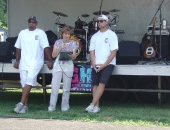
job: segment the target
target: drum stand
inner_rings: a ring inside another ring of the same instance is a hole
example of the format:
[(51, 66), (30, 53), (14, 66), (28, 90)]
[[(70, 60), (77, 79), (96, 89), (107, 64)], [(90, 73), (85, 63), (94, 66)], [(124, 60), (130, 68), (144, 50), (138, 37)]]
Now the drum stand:
[[(60, 37), (59, 33), (60, 29), (60, 25), (59, 27), (60, 23), (59, 21), (60, 19), (60, 15), (57, 15), (57, 17), (55, 23), (57, 26), (57, 35), (59, 39)], [(54, 26), (54, 28), (55, 28), (55, 27)]]
[(88, 26), (83, 26), (83, 28), (85, 31), (86, 32), (85, 35), (86, 46), (85, 57), (82, 58), (86, 60), (89, 58), (87, 58), (88, 54), (88, 45), (87, 36), (88, 30)]

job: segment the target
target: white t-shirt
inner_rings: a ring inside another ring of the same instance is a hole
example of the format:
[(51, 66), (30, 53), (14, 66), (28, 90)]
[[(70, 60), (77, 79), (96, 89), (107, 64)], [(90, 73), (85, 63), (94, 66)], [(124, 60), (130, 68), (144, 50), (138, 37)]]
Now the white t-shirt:
[(21, 56), (19, 70), (39, 69), (41, 69), (44, 63), (44, 48), (49, 47), (49, 45), (48, 41), (47, 36), (44, 31), (40, 29), (36, 29), (33, 31), (29, 31), (29, 29), (24, 29), (19, 33), (18, 38), (15, 44), (15, 47), (21, 49)]
[[(109, 29), (105, 32), (101, 32), (99, 31), (93, 35), (90, 41), (90, 49), (89, 49), (90, 51), (95, 50), (95, 64), (104, 64), (110, 55), (112, 50), (118, 50), (118, 40), (117, 36), (114, 32)], [(109, 63), (115, 65), (116, 65), (116, 57), (114, 57), (114, 59)]]

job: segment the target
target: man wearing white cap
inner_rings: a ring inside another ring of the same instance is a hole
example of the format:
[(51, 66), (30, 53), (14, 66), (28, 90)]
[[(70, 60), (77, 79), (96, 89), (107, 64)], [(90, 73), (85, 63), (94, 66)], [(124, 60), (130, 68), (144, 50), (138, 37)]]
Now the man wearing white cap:
[(84, 110), (87, 112), (98, 113), (100, 112), (99, 103), (100, 98), (104, 92), (105, 86), (107, 83), (113, 71), (114, 67), (116, 64), (116, 55), (118, 48), (118, 40), (117, 36), (112, 30), (108, 29), (108, 17), (105, 15), (100, 15), (98, 18), (98, 26), (100, 30), (93, 35), (90, 41), (90, 54), (92, 69), (92, 75), (91, 73), (92, 81), (92, 90), (93, 98), (91, 104)]

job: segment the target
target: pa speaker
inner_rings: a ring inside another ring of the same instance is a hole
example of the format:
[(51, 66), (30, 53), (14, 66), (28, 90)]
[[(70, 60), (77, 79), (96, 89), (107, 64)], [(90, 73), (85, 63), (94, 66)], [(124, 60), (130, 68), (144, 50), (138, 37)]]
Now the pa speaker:
[(11, 57), (10, 60), (11, 62), (11, 59), (15, 59), (16, 57), (16, 50), (15, 46), (14, 46), (17, 40), (18, 36), (14, 37), (9, 37), (5, 40), (10, 43), (8, 55), (12, 56)]
[[(170, 36), (168, 35), (161, 35), (161, 44), (160, 43), (160, 37), (158, 34), (156, 37), (157, 48), (157, 52), (160, 53), (160, 47), (161, 49), (161, 55), (163, 59), (169, 59), (170, 57)], [(159, 57), (159, 54), (157, 54), (157, 57)], [(161, 47), (159, 46), (161, 45)]]
[(138, 63), (138, 62), (140, 59), (140, 54), (139, 43), (134, 41), (121, 41), (123, 42), (119, 42), (119, 49), (117, 53), (116, 60), (116, 64), (134, 64)]
[(47, 34), (48, 41), (50, 45), (54, 45), (55, 41), (59, 39), (58, 38), (57, 35), (50, 30), (46, 31), (46, 36)]
[(10, 46), (10, 43), (8, 42), (0, 42), (0, 62), (6, 62), (10, 61), (10, 57), (11, 57), (9, 53), (10, 49), (9, 50)]

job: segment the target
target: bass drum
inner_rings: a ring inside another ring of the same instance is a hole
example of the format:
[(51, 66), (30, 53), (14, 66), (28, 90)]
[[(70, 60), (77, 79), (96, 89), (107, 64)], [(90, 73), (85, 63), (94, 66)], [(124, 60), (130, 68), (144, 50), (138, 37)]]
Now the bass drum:
[(97, 23), (98, 22), (92, 21), (91, 20), (88, 24), (88, 30), (89, 36), (91, 36), (99, 30)]
[(75, 27), (74, 32), (75, 35), (85, 35), (86, 33), (84, 29), (85, 26), (88, 26), (86, 22), (85, 21), (81, 21), (79, 18), (75, 23)]
[(86, 58), (86, 40), (85, 39), (80, 37), (76, 37), (74, 34), (73, 37), (72, 35), (70, 39), (73, 40), (75, 40), (78, 44), (78, 48), (76, 54), (77, 56), (75, 60), (78, 61), (84, 61)]

